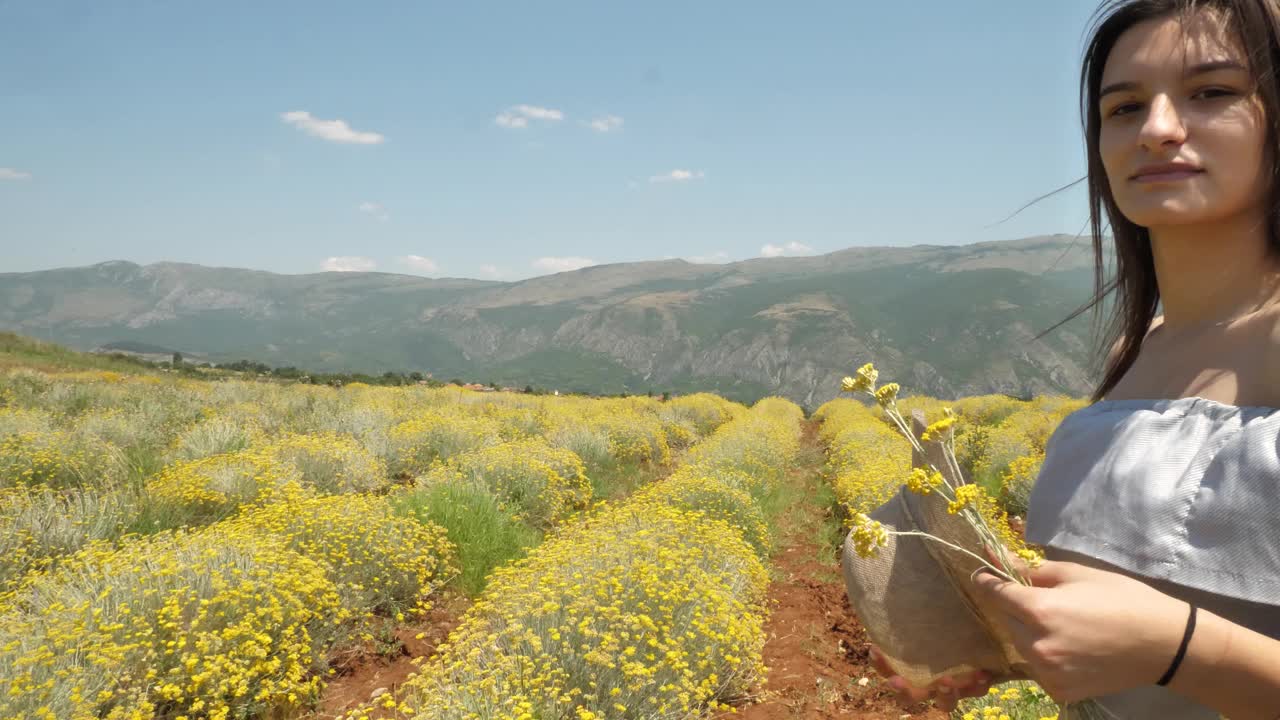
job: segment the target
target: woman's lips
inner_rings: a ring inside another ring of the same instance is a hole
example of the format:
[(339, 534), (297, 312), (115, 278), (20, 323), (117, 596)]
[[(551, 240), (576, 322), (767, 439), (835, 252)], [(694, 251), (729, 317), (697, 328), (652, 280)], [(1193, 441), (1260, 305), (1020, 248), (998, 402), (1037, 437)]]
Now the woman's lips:
[(1204, 170), (1179, 170), (1177, 171), (1162, 172), (1136, 176), (1133, 180), (1140, 183), (1169, 182), (1183, 180), (1199, 174)]

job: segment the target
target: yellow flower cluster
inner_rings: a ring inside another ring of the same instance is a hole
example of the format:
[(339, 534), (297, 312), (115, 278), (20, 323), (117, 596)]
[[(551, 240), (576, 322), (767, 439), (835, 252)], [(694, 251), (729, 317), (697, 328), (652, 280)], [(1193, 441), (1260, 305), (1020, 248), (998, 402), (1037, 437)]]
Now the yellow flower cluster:
[(985, 697), (962, 700), (955, 714), (964, 720), (1058, 720), (1059, 708), (1041, 687), (1031, 681), (1014, 681), (1000, 685), (992, 686)]
[(850, 527), (856, 553), (862, 557), (870, 557), (876, 554), (879, 548), (887, 546), (888, 540), (888, 532), (879, 521), (873, 520), (863, 513), (857, 513), (851, 520)]
[(913, 468), (906, 481), (905, 484), (911, 492), (926, 495), (934, 490), (943, 486), (945, 482), (943, 476), (936, 470), (927, 470), (920, 468)]

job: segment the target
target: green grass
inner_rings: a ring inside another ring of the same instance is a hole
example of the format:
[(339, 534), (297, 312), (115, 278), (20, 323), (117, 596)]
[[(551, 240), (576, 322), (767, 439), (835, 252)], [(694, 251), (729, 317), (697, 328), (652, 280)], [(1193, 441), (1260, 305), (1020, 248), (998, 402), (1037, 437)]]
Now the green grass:
[(648, 463), (617, 462), (611, 458), (605, 463), (587, 463), (586, 473), (592, 487), (592, 500), (601, 500), (614, 501), (623, 499), (638, 489), (647, 485), (668, 473), (669, 467)]
[(82, 370), (103, 370), (124, 373), (142, 373), (151, 371), (145, 365), (127, 358), (78, 352), (49, 342), (26, 337), (10, 332), (0, 332), (0, 370), (9, 367), (30, 367), (35, 369)]
[(539, 532), (512, 517), (485, 488), (467, 483), (442, 483), (432, 487), (416, 489), (392, 499), (393, 506), (401, 514), (438, 525), (446, 530), (449, 540), (456, 546), (461, 574), (457, 579), (458, 586), (470, 596), (476, 597), (484, 590), (490, 573), (498, 567), (524, 556), (528, 549), (539, 544), (542, 538)]

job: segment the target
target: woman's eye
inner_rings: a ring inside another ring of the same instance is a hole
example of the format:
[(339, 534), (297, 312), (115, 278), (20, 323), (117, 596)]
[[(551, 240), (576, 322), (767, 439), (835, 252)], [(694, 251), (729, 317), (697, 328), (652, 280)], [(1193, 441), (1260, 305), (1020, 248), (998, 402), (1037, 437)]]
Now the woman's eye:
[(1193, 98), (1202, 95), (1206, 95), (1214, 92), (1218, 96), (1232, 95), (1234, 92), (1230, 90), (1222, 88), (1205, 88), (1192, 96)]
[[(1235, 95), (1236, 93), (1230, 89), (1214, 87), (1201, 90), (1191, 96), (1193, 99), (1203, 96), (1207, 99)], [(1140, 107), (1139, 103), (1125, 103), (1115, 107), (1108, 115), (1113, 117), (1128, 114), (1133, 109)]]

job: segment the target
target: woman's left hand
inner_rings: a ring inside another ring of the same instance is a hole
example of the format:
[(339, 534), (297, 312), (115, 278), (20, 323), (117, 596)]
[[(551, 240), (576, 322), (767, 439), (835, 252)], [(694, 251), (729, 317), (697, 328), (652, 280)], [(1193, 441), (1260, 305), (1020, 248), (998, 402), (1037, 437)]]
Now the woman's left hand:
[(1069, 562), (1045, 561), (1037, 568), (1023, 568), (1023, 574), (1033, 586), (1007, 581), (986, 571), (973, 578), (978, 592), (1002, 612), (994, 619), (1003, 626), (1032, 669), (1031, 675), (1060, 705), (1156, 683), (1170, 664), (1180, 645), (1190, 606), (1126, 575)]

